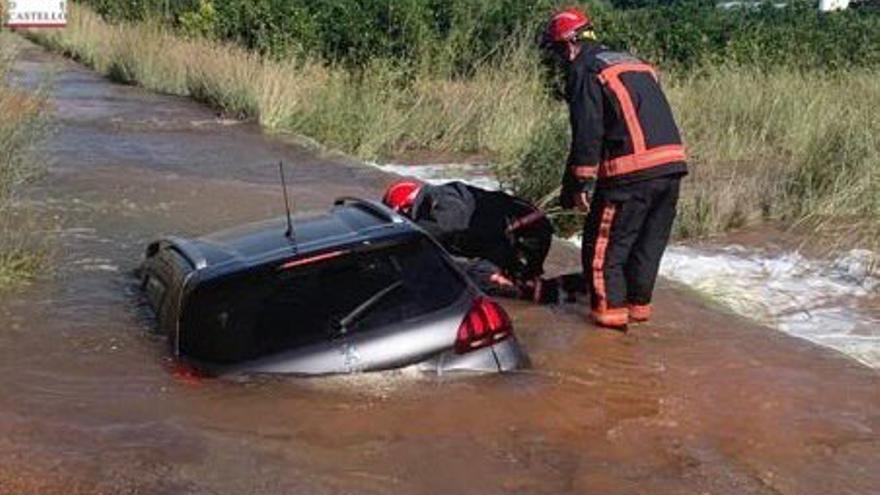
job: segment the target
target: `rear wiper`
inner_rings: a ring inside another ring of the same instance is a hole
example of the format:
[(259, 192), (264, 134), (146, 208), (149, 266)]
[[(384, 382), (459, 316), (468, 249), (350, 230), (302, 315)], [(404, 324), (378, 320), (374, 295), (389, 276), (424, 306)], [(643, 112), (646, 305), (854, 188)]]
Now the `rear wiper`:
[(336, 323), (336, 328), (340, 335), (344, 335), (348, 333), (350, 325), (359, 319), (385, 298), (388, 295), (403, 286), (403, 281), (398, 281), (378, 291), (358, 306), (347, 315)]

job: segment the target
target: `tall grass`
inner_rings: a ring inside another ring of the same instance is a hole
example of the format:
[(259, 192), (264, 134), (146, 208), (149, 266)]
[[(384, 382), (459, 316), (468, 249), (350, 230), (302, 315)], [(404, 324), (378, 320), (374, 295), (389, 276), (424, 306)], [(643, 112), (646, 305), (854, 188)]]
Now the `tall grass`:
[(9, 85), (8, 76), (16, 51), (16, 38), (0, 30), (0, 291), (29, 278), (41, 267), (43, 259), (43, 249), (28, 230), (33, 224), (33, 217), (14, 204), (14, 195), (21, 186), (39, 172), (40, 168), (31, 152), (34, 144), (44, 131), (44, 100), (40, 95), (13, 88)]
[(532, 130), (548, 112), (549, 100), (542, 91), (542, 75), (532, 52), (522, 47), (511, 47), (503, 64), (488, 65), (468, 79), (441, 78), (408, 70), (378, 58), (361, 70), (351, 71), (303, 56), (279, 61), (261, 57), (235, 45), (178, 36), (155, 23), (109, 24), (88, 9), (72, 4), (67, 30), (35, 34), (38, 40), (81, 61), (119, 81), (138, 84), (155, 91), (191, 96), (209, 103), (231, 115), (254, 118), (271, 131), (298, 131), (326, 145), (372, 159), (412, 149), (475, 152), (490, 151), (509, 158), (527, 141)]
[(693, 175), (679, 225), (682, 234), (698, 235), (716, 232), (766, 219), (774, 219), (798, 223), (811, 229), (847, 236), (851, 242), (878, 245), (880, 216), (880, 95), (876, 71), (861, 69), (842, 72), (798, 72), (781, 69), (769, 72), (749, 67), (711, 68), (702, 74), (670, 80), (668, 91), (689, 144), (694, 164)]
[[(356, 70), (299, 54), (280, 59), (260, 56), (231, 44), (177, 35), (155, 23), (107, 24), (91, 11), (73, 4), (67, 30), (38, 35), (43, 43), (68, 53), (116, 79), (160, 91), (199, 98), (232, 115), (253, 118), (272, 131), (302, 133), (328, 146), (367, 158), (393, 156), (412, 149), (489, 155), (504, 181), (523, 195), (538, 199), (557, 186), (568, 140), (565, 106), (550, 96), (530, 35), (499, 46), (499, 52), (464, 77), (375, 58)], [(763, 69), (752, 66), (710, 65), (698, 71), (668, 73), (664, 82), (691, 150), (692, 174), (685, 188), (677, 231), (679, 236), (702, 236), (770, 219), (821, 229), (846, 227), (852, 243), (877, 244), (880, 214), (880, 92), (875, 71), (864, 67), (836, 71)]]
[(14, 190), (35, 173), (36, 169), (27, 152), (38, 136), (41, 125), (40, 115), (43, 108), (43, 100), (28, 92), (11, 88), (6, 81), (17, 48), (8, 33), (0, 32), (0, 206), (7, 204)]

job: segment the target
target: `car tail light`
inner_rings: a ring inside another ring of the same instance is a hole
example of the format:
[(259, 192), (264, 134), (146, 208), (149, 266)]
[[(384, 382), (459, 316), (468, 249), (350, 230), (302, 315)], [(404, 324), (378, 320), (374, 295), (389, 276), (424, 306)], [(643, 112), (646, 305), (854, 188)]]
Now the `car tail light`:
[(475, 299), (468, 313), (463, 320), (459, 327), (455, 344), (455, 351), (461, 354), (492, 345), (505, 339), (512, 334), (512, 324), (508, 316), (502, 307), (490, 299), (481, 296)]
[(182, 384), (192, 386), (198, 386), (202, 384), (202, 380), (206, 377), (197, 368), (187, 363), (177, 360), (175, 360), (171, 365), (171, 372), (173, 377)]

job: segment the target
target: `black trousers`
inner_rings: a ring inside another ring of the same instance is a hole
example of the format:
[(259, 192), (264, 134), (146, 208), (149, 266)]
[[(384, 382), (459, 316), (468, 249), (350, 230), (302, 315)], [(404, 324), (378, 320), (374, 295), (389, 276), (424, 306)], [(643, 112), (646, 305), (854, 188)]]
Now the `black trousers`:
[(521, 280), (528, 280), (542, 275), (544, 262), (548, 255), (551, 246), (554, 228), (547, 218), (543, 217), (523, 228), (517, 230), (511, 234), (513, 244), (516, 255), (515, 269), (510, 274)]
[(610, 314), (622, 315), (625, 320), (627, 308), (638, 306), (649, 306), (663, 253), (668, 242), (676, 212), (681, 175), (660, 177), (605, 189), (598, 189), (593, 198), (590, 211), (584, 225), (582, 249), (582, 258), (585, 277), (590, 288), (592, 308), (595, 317)]

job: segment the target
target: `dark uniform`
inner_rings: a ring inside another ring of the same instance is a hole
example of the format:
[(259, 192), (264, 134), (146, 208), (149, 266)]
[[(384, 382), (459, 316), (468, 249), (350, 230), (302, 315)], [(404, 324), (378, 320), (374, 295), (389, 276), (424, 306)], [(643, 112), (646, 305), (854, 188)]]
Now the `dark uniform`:
[(613, 51), (588, 41), (570, 66), (567, 89), (572, 133), (572, 143), (563, 180), (563, 205), (571, 207), (573, 195), (582, 192), (592, 193), (591, 209), (584, 226), (582, 256), (585, 275), (591, 287), (593, 316), (601, 325), (624, 326), (629, 318), (646, 319), (650, 316), (650, 304), (661, 257), (669, 238), (676, 211), (680, 180), (687, 172), (685, 149), (668, 103), (660, 87), (654, 68), (631, 54)]
[(543, 272), (543, 263), (548, 253), (552, 239), (553, 227), (543, 213), (528, 202), (497, 191), (488, 191), (459, 182), (452, 182), (438, 186), (424, 185), (416, 196), (409, 216), (421, 227), (438, 240), (452, 254), (463, 257), (484, 259), (499, 267), (508, 276), (520, 282), (540, 276)]

